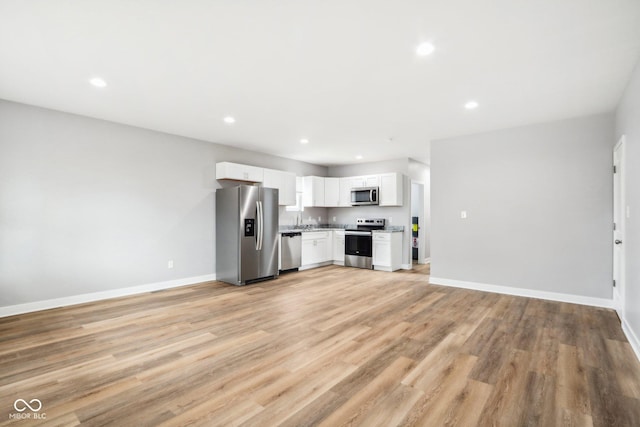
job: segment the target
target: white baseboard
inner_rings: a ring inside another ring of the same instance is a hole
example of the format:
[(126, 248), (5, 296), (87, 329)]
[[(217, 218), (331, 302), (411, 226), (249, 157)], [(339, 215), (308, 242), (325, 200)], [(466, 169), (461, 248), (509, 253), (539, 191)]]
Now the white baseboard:
[(463, 281), (444, 278), (439, 278), (431, 276), (430, 283), (440, 285), (476, 290), (503, 294), (541, 299), (592, 306), (607, 308), (613, 308), (613, 299), (598, 298), (576, 295), (511, 287), (505, 286)]
[(425, 258), (424, 263), (426, 264), (430, 264), (431, 260), (429, 256), (428, 258)]
[(320, 267), (331, 265), (335, 264), (334, 263), (333, 261), (327, 261), (325, 262), (317, 263), (304, 265), (299, 267), (299, 271), (302, 271)]
[(411, 270), (412, 268), (412, 264), (401, 264), (401, 267), (399, 268), (406, 270)]
[(621, 318), (622, 329), (630, 344), (635, 354), (640, 362), (640, 341), (636, 335), (627, 322), (625, 318)]
[(194, 284), (216, 280), (215, 274), (198, 276), (148, 284), (137, 286), (110, 290), (46, 300), (32, 302), (8, 306), (0, 307), (0, 317), (4, 317), (61, 307), (132, 295)]

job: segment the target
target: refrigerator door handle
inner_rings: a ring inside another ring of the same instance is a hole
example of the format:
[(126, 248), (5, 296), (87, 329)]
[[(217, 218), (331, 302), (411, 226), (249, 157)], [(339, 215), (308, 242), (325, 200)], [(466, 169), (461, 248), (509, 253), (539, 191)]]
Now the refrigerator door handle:
[(263, 248), (264, 238), (264, 212), (263, 203), (264, 202), (260, 201), (260, 250), (264, 249)]
[(263, 232), (263, 215), (262, 204), (261, 200), (256, 202), (257, 214), (257, 229), (256, 250), (262, 250)]

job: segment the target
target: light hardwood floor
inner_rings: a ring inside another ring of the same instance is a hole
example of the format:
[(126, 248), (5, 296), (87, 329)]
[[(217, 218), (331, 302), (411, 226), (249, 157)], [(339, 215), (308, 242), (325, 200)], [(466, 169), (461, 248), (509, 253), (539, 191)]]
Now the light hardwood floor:
[[(282, 276), (277, 280), (238, 288), (217, 282), (0, 319), (0, 425), (102, 425), (125, 426), (158, 425), (337, 426), (344, 425), (485, 426), (640, 426), (640, 366), (623, 334), (614, 311), (583, 306), (428, 285), (428, 266), (419, 266), (411, 272), (387, 273), (332, 266)], [(45, 421), (9, 420), (15, 399), (40, 399)]]

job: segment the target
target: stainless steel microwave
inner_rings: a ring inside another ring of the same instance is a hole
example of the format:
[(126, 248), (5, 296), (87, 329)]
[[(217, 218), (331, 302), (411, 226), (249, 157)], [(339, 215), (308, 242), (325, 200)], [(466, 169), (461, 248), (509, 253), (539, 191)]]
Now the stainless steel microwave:
[(351, 188), (351, 206), (370, 205), (379, 205), (379, 200), (378, 196), (379, 192), (379, 187), (361, 187), (357, 188)]

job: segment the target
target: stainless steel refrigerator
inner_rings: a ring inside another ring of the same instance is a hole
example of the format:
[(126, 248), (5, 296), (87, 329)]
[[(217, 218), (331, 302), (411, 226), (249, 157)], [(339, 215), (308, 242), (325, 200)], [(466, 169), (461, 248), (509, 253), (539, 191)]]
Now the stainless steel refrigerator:
[(275, 278), (278, 274), (278, 190), (276, 189), (245, 185), (235, 187), (223, 188), (216, 190), (216, 279), (235, 285), (244, 285), (252, 282)]

